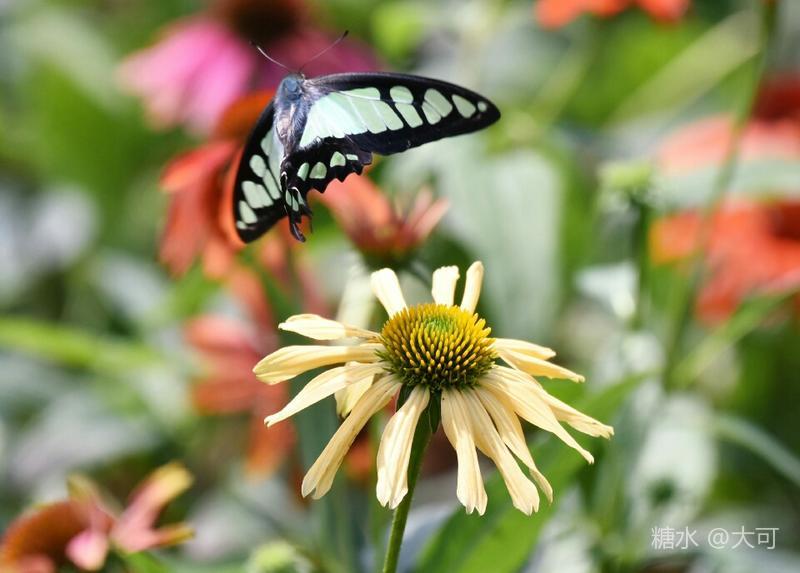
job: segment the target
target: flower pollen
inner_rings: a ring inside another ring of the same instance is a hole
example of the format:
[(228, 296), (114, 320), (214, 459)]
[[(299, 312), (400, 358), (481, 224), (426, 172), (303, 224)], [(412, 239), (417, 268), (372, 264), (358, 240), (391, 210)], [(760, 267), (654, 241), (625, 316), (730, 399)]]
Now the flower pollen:
[(457, 306), (428, 303), (405, 308), (390, 318), (383, 326), (380, 336), (385, 349), (379, 352), (380, 357), (390, 365), (390, 371), (399, 377), (406, 386), (423, 385), (436, 392), (449, 388), (471, 387), (491, 368), (497, 356), (492, 346), (493, 339), (489, 337), (491, 330), (477, 314), (468, 312)]

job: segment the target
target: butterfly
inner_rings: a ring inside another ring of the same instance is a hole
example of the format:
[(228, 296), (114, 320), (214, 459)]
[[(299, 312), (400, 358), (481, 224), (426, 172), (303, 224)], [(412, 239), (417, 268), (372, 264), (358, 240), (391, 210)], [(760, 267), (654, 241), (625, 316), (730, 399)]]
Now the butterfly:
[(373, 153), (389, 155), (447, 137), (468, 133), (487, 127), (499, 119), (500, 113), (496, 106), (483, 96), (454, 84), (413, 75), (374, 72), (334, 74), (308, 79), (300, 73), (291, 73), (282, 80), (273, 99), (265, 108), (248, 138), (237, 170), (233, 199), (235, 227), (243, 242), (252, 242), (284, 217), (288, 217), (291, 233), (299, 241), (306, 240), (299, 227), (303, 216), (312, 216), (306, 197), (312, 188), (322, 193), (333, 179), (342, 181), (351, 173), (361, 174), (364, 166), (371, 163)]

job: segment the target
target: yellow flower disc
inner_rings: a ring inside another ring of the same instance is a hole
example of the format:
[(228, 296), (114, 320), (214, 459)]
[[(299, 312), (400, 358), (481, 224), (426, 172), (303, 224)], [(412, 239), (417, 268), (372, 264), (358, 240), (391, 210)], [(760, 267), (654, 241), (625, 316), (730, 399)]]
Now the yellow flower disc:
[(485, 326), (485, 320), (456, 306), (448, 306), (432, 303), (428, 303), (406, 308), (396, 314), (385, 323), (379, 335), (386, 350), (380, 352), (380, 356), (391, 365), (391, 370), (408, 386), (425, 385), (435, 392), (450, 387), (472, 386), (493, 364), (497, 356), (492, 347), (493, 339), (489, 337), (491, 329)]

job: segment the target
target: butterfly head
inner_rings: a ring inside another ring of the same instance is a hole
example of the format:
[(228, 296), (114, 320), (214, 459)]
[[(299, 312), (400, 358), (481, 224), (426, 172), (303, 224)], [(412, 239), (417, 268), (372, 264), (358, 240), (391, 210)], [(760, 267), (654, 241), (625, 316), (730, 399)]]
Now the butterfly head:
[(299, 99), (302, 95), (302, 85), (305, 79), (303, 75), (299, 73), (293, 73), (288, 75), (282, 80), (278, 89), (278, 93), (281, 98), (288, 101), (294, 101)]

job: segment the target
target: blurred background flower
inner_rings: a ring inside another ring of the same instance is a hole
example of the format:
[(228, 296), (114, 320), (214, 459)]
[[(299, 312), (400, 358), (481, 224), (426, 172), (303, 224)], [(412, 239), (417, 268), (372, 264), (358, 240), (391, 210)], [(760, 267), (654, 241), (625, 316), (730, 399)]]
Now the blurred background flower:
[[(164, 128), (182, 124), (197, 133), (207, 133), (230, 104), (253, 88), (276, 88), (286, 71), (265, 60), (249, 43), (260, 45), (274, 58), (294, 71), (331, 44), (336, 35), (329, 35), (314, 26), (309, 19), (311, 8), (301, 0), (212, 0), (206, 12), (172, 24), (162, 31), (162, 38), (154, 45), (128, 57), (119, 70), (119, 81), (127, 91), (142, 98), (149, 118), (154, 126)], [(312, 76), (324, 73), (373, 70), (376, 63), (368, 49), (351, 40), (339, 45), (310, 64), (305, 72)]]
[(537, 0), (535, 10), (539, 23), (546, 28), (556, 28), (566, 25), (582, 14), (586, 13), (601, 17), (610, 17), (632, 6), (636, 6), (650, 14), (654, 19), (664, 22), (675, 22), (683, 16), (690, 4), (690, 0)]

